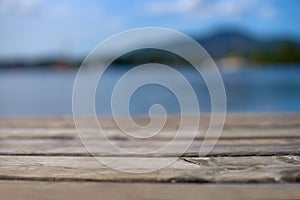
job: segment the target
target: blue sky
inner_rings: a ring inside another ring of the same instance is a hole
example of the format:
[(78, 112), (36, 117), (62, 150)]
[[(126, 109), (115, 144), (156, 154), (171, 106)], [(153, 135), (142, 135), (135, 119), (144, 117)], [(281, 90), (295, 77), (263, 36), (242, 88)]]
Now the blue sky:
[(300, 38), (300, 11), (300, 0), (267, 0), (261, 1), (253, 0), (144, 0), (104, 0), (100, 1), (90, 0), (0, 0), (0, 58), (26, 57), (31, 58), (48, 55), (80, 56), (84, 56), (100, 42), (111, 35), (128, 29), (149, 26), (171, 28), (189, 34), (204, 35), (215, 30), (230, 27), (244, 29), (252, 34), (267, 38), (285, 35), (296, 38)]

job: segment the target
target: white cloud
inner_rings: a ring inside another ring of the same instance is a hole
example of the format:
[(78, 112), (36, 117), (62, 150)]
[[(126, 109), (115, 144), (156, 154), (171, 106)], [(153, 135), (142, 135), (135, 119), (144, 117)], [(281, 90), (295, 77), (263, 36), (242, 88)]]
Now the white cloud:
[(267, 5), (266, 6), (258, 10), (258, 13), (261, 18), (265, 20), (267, 20), (272, 19), (278, 15), (278, 12), (274, 7)]
[(180, 15), (185, 17), (204, 18), (214, 18), (218, 17), (233, 18), (238, 17), (244, 15), (248, 15), (258, 17), (262, 19), (272, 19), (277, 13), (276, 9), (272, 6), (263, 1), (251, 0), (245, 0), (241, 1), (235, 0), (166, 0), (162, 1), (154, 0), (156, 1), (151, 1), (143, 5), (143, 9), (146, 13), (154, 15)]
[(66, 0), (55, 1), (51, 0), (52, 1), (44, 0), (0, 0), (0, 16), (11, 17), (28, 18), (59, 19), (59, 18), (63, 19), (81, 17), (99, 18), (103, 18), (103, 9), (98, 5), (93, 4), (89, 5), (89, 4), (80, 5), (74, 1)]
[(0, 0), (0, 28), (0, 45), (0, 57), (27, 56), (45, 55), (48, 53), (59, 53), (82, 54), (87, 52), (99, 42), (108, 36), (123, 29), (125, 23), (124, 19), (118, 16), (112, 15), (100, 4), (92, 1), (49, 0)]
[(39, 0), (3, 0), (1, 1), (0, 2), (0, 14), (7, 16), (11, 15), (14, 16), (32, 16), (37, 14), (40, 13), (41, 5), (42, 7), (42, 2)]

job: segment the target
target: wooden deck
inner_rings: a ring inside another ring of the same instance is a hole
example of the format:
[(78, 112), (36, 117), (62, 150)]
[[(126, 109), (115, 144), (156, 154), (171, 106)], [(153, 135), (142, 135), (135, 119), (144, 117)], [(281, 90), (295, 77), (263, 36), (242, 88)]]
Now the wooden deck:
[[(161, 163), (179, 157), (176, 161), (166, 168), (148, 173), (128, 173), (117, 171), (106, 166), (89, 154), (82, 144), (76, 132), (72, 118), (65, 117), (33, 118), (10, 118), (0, 119), (0, 199), (122, 199), (266, 199), (278, 199), (295, 200), (300, 198), (300, 114), (228, 114), (222, 134), (212, 152), (206, 157), (199, 157), (198, 153), (203, 140), (203, 134), (208, 126), (209, 116), (201, 116), (199, 131), (192, 145), (185, 153), (181, 154), (182, 147), (191, 136), (188, 134), (181, 136), (172, 150), (163, 154), (136, 155), (111, 150), (104, 142), (105, 138), (95, 138), (93, 134), (84, 136), (91, 146), (101, 146), (102, 150), (97, 152), (95, 156), (119, 166), (126, 170), (150, 170)], [(166, 145), (174, 135), (177, 126), (178, 118), (174, 117), (168, 120), (165, 128), (161, 133), (150, 139), (133, 140), (120, 131), (112, 120), (101, 119), (100, 123), (107, 129), (108, 138), (120, 147), (132, 151), (146, 151)], [(137, 123), (145, 123), (147, 119), (138, 118)]]

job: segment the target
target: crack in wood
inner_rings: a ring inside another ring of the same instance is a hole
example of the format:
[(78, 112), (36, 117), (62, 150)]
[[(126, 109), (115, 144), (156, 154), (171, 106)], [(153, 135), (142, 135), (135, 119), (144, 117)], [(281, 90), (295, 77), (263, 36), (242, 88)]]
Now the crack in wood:
[[(262, 157), (273, 156), (300, 156), (300, 152), (291, 152), (289, 151), (285, 152), (260, 152), (256, 153), (250, 152), (246, 152), (234, 153), (230, 152), (220, 153), (211, 153), (205, 156), (200, 156), (202, 155), (198, 153), (194, 153), (190, 152), (181, 154), (174, 153), (174, 154), (170, 153), (169, 155), (168, 153), (162, 154), (114, 154), (92, 153), (94, 154), (88, 153), (18, 153), (2, 152), (1, 151), (0, 156), (43, 156), (48, 157), (46, 156), (63, 157), (75, 157), (73, 156), (82, 157), (95, 157), (93, 156), (100, 157), (177, 157), (181, 158), (183, 157), (190, 158), (207, 157), (211, 158), (216, 157), (249, 157), (258, 156)], [(289, 160), (289, 162), (297, 162), (295, 161)]]

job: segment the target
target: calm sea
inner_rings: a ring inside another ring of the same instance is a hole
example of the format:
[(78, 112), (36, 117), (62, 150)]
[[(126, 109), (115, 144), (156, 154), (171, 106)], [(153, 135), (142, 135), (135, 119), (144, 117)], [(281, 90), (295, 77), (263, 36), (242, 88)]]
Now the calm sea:
[[(227, 110), (230, 112), (300, 112), (300, 66), (277, 66), (275, 67), (247, 67), (234, 70), (223, 70), (222, 74), (226, 90), (227, 98)], [(31, 69), (29, 70), (4, 70), (0, 71), (0, 116), (37, 116), (60, 115), (72, 115), (72, 92), (76, 71), (43, 70), (39, 69)], [(167, 89), (158, 85), (146, 85), (138, 89), (131, 98), (130, 103), (130, 110), (133, 115), (140, 115), (147, 114), (150, 106), (154, 104), (162, 104), (168, 113), (176, 114), (180, 112), (179, 104), (175, 96)], [(96, 109), (98, 114), (107, 116), (111, 115), (110, 97), (115, 83), (128, 69), (120, 67), (109, 69), (99, 83), (96, 95)], [(179, 71), (189, 80), (197, 95), (201, 112), (210, 112), (210, 100), (205, 83), (197, 73), (192, 68), (180, 68)], [(155, 73), (159, 76), (163, 76), (167, 79), (169, 74), (163, 74), (158, 69), (150, 73)], [(141, 79), (149, 74), (145, 72), (136, 77)]]

